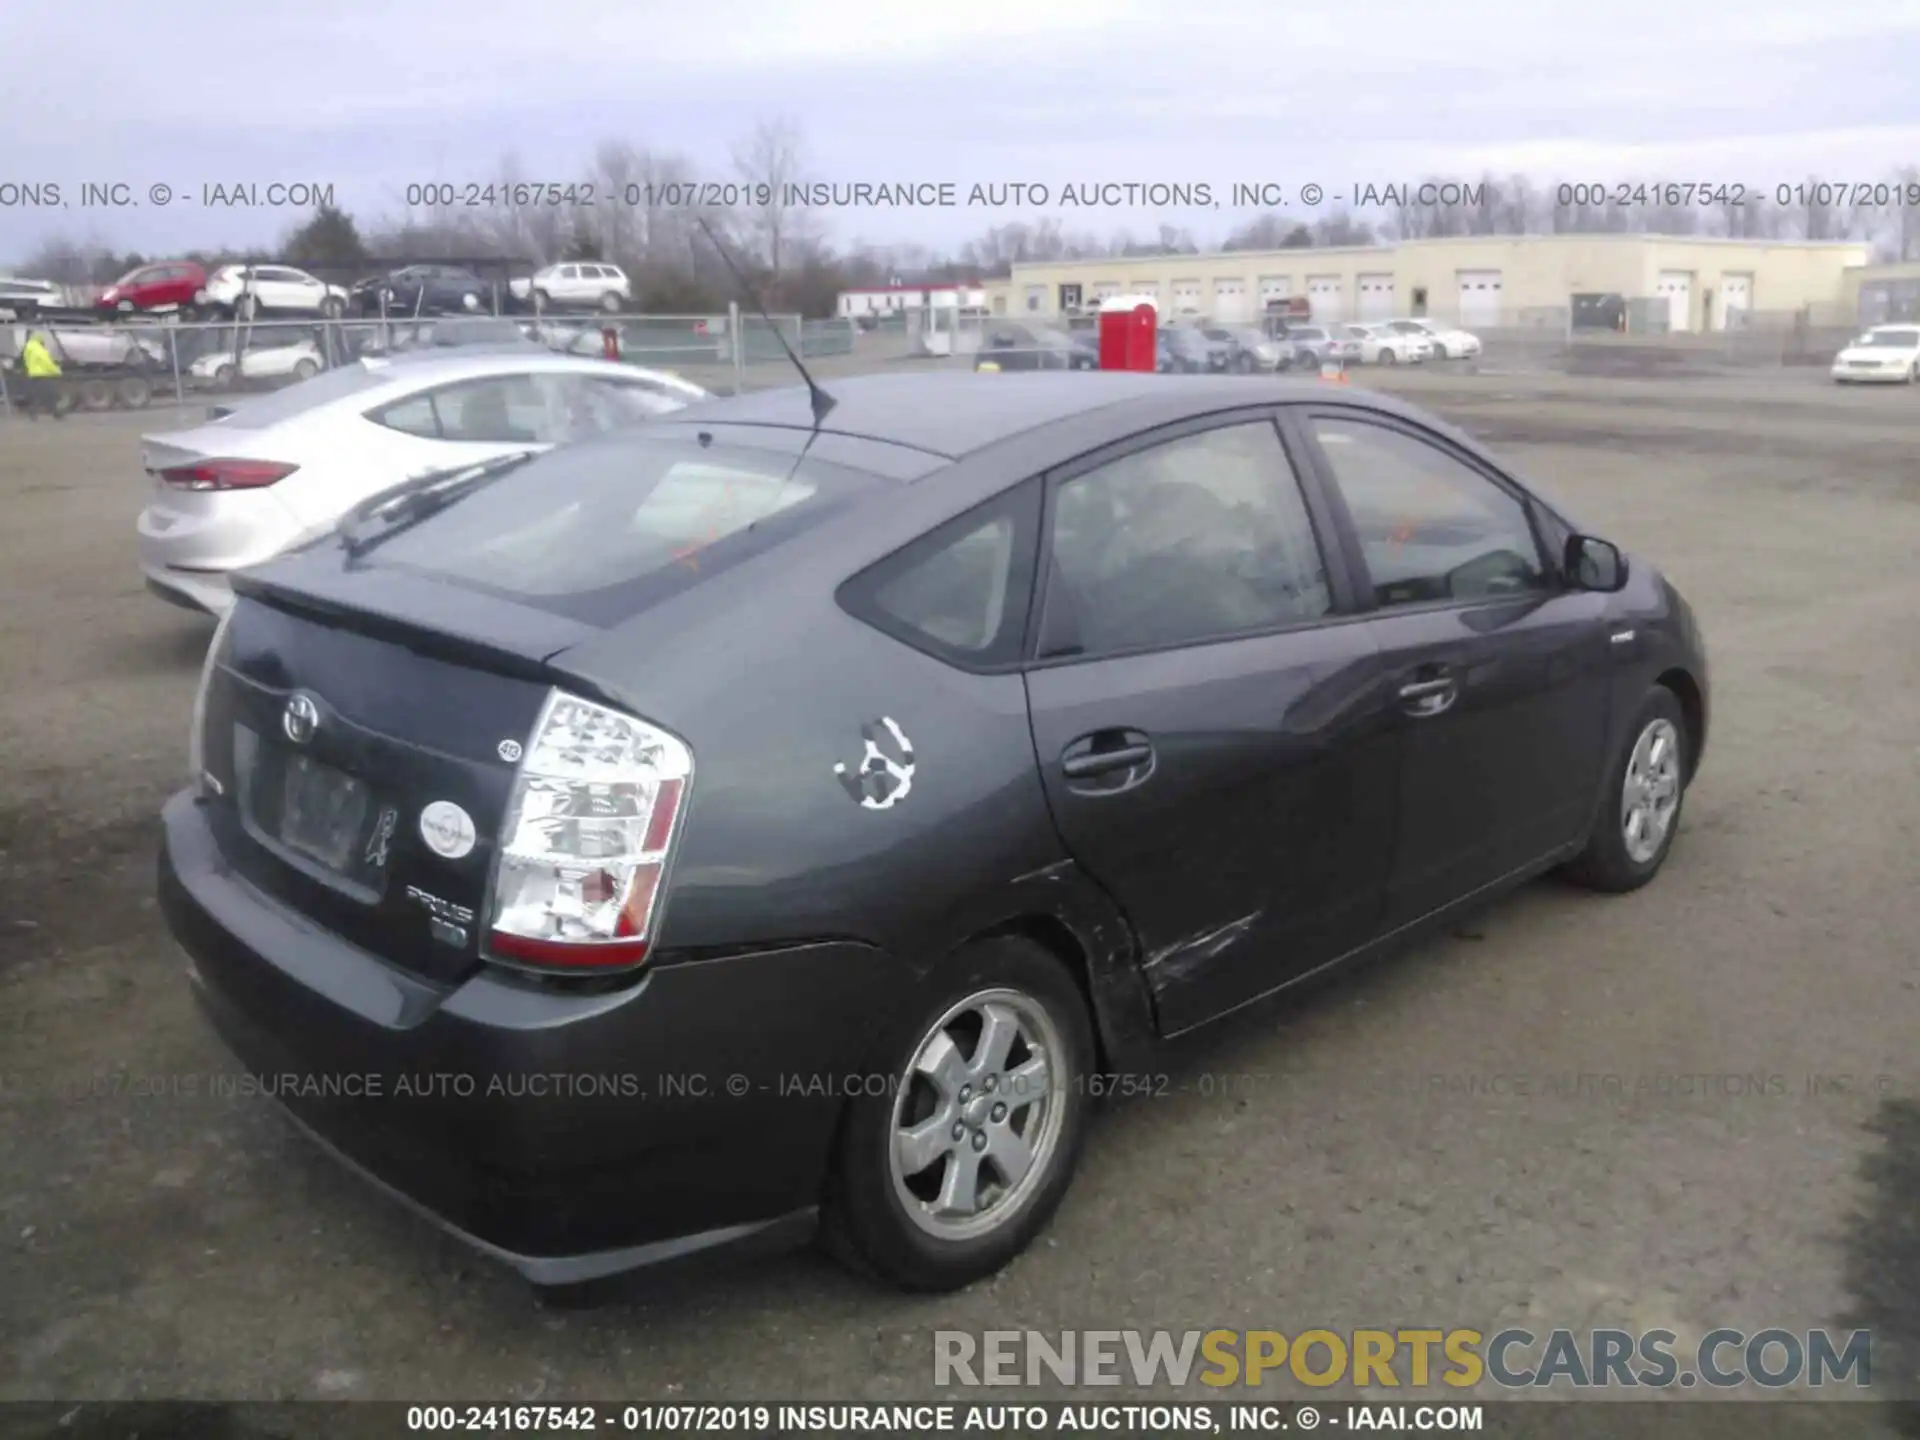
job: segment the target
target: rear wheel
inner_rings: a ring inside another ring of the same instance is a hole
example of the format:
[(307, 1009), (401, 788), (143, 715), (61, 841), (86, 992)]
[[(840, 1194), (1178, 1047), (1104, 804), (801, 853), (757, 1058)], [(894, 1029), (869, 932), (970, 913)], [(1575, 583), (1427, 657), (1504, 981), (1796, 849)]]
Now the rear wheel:
[(614, 314), (619, 312), (621, 304), (621, 298), (616, 292), (608, 291), (601, 297), (600, 307), (602, 311), (609, 314)]
[(1030, 940), (1010, 935), (970, 945), (928, 979), (907, 1019), (883, 1043), (873, 1068), (893, 1081), (881, 1094), (864, 1094), (851, 1101), (827, 1198), (824, 1239), (841, 1258), (908, 1290), (952, 1290), (996, 1271), (1025, 1249), (1048, 1221), (1071, 1181), (1085, 1129), (1085, 1078), (1094, 1060), (1094, 1042), (1085, 1002), (1073, 979), (1054, 956)]
[(215, 385), (223, 388), (229, 386), (234, 382), (236, 374), (235, 369), (231, 364), (223, 364), (215, 368), (212, 378)]
[(114, 396), (113, 386), (105, 379), (92, 378), (81, 381), (78, 387), (77, 396), (79, 407), (90, 412), (102, 412), (111, 409)]
[(117, 398), (124, 407), (133, 410), (143, 409), (150, 403), (152, 395), (152, 384), (146, 377), (141, 375), (129, 375), (121, 379), (117, 387)]
[(304, 380), (312, 378), (318, 371), (319, 367), (313, 360), (304, 358), (296, 364), (293, 372), (297, 380)]
[(1376, 359), (1379, 363), (1391, 365), (1397, 362), (1397, 356), (1391, 348), (1382, 347), (1377, 353)]
[(1620, 754), (1610, 768), (1606, 794), (1585, 850), (1568, 867), (1569, 876), (1590, 888), (1612, 893), (1625, 893), (1647, 884), (1662, 867), (1677, 832), (1686, 787), (1691, 743), (1684, 712), (1673, 692), (1657, 684), (1646, 694)]

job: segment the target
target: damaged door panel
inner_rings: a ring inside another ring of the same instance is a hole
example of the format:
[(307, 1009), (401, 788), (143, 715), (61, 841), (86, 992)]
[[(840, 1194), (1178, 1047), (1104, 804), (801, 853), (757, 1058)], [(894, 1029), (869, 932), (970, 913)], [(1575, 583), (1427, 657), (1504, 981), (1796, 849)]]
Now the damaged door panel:
[[(1371, 938), (1383, 913), (1396, 797), (1393, 722), (1382, 699), (1379, 662), (1364, 624), (1339, 625), (1029, 672), (1030, 706), (1048, 799), (1065, 843), (1079, 864), (1111, 893), (1135, 928), (1163, 1034), (1181, 1031), (1290, 981)], [(1150, 736), (1151, 764), (1144, 782), (1104, 787), (1068, 771), (1082, 738), (1109, 732)]]

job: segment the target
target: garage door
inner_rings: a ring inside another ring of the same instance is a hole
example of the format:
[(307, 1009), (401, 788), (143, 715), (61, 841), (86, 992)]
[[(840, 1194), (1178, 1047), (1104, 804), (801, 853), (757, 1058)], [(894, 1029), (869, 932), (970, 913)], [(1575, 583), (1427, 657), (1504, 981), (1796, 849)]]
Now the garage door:
[(1656, 281), (1656, 294), (1667, 299), (1669, 331), (1680, 332), (1691, 328), (1691, 289), (1692, 277), (1690, 272), (1661, 272)]
[(1307, 292), (1312, 318), (1317, 323), (1330, 323), (1339, 321), (1343, 317), (1344, 289), (1342, 278), (1336, 276), (1309, 276), (1307, 280)]
[(1738, 327), (1746, 318), (1744, 313), (1752, 307), (1752, 276), (1747, 274), (1727, 274), (1722, 277), (1720, 302), (1717, 319), (1718, 328)]
[(1459, 324), (1468, 329), (1497, 327), (1501, 319), (1503, 304), (1501, 271), (1460, 271), (1458, 275), (1458, 306)]
[(1172, 286), (1173, 309), (1176, 314), (1198, 315), (1202, 307), (1202, 291), (1201, 282), (1197, 281), (1175, 281)]
[(1266, 311), (1274, 301), (1285, 301), (1291, 294), (1291, 278), (1286, 276), (1262, 276), (1258, 282), (1258, 296), (1262, 312)]
[(1239, 324), (1248, 318), (1248, 299), (1244, 280), (1239, 279), (1223, 280), (1214, 281), (1212, 315), (1217, 324)]
[(1363, 321), (1384, 320), (1394, 316), (1395, 290), (1392, 275), (1360, 275), (1357, 282), (1358, 300), (1358, 318)]

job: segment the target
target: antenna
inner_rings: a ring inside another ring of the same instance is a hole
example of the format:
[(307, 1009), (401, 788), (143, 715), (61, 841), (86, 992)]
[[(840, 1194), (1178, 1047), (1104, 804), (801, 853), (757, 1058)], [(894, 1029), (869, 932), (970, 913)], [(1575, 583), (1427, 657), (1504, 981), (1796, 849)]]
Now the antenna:
[(782, 349), (803, 379), (809, 391), (814, 427), (816, 432), (838, 402), (817, 384), (765, 308), (759, 296), (701, 214), (695, 213), (695, 220), (759, 315), (769, 326)]

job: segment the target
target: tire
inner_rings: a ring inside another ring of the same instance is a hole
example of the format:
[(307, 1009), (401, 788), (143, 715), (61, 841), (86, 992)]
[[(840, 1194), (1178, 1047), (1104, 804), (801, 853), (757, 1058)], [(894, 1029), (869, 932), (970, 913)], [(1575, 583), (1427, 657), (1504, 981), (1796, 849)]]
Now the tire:
[[(1608, 767), (1605, 795), (1585, 849), (1567, 868), (1568, 877), (1590, 888), (1609, 893), (1627, 893), (1647, 884), (1661, 869), (1678, 832), (1690, 772), (1692, 741), (1683, 710), (1673, 692), (1656, 684), (1644, 698), (1621, 749)], [(1630, 768), (1644, 773), (1646, 766), (1637, 764), (1651, 752), (1657, 776), (1655, 791), (1670, 793), (1670, 807), (1656, 804), (1656, 811), (1666, 815), (1656, 843), (1646, 850), (1630, 846), (1627, 831), (1627, 787)], [(1660, 745), (1664, 740), (1671, 767), (1660, 763)]]
[(224, 364), (216, 367), (211, 380), (214, 385), (223, 388), (229, 387), (234, 383), (236, 376), (235, 367), (230, 364)]
[[(970, 944), (930, 975), (874, 1056), (869, 1072), (889, 1077), (883, 1093), (850, 1101), (825, 1197), (822, 1239), (839, 1259), (904, 1289), (927, 1292), (951, 1291), (997, 1271), (1022, 1252), (1045, 1226), (1071, 1182), (1086, 1128), (1086, 1078), (1095, 1060), (1094, 1036), (1081, 990), (1058, 958), (1028, 939), (1010, 935)], [(969, 1165), (977, 1183), (1003, 1187), (972, 1218), (933, 1216), (924, 1209), (958, 1163)], [(1018, 1022), (1018, 1037), (999, 1057), (1004, 1069), (983, 1081), (971, 1062), (983, 1037), (986, 1006), (1001, 1020)], [(896, 1132), (927, 1125), (932, 1159), (917, 1171), (897, 1153)], [(1044, 1060), (1045, 1099), (1008, 1105), (989, 1096), (1009, 1093)], [(1009, 1138), (1026, 1139), (1033, 1164), (1016, 1180), (1000, 1167)], [(936, 1085), (916, 1064), (926, 1050), (949, 1052), (948, 1081)], [(944, 1115), (972, 1138), (955, 1143), (946, 1121)]]
[(1388, 365), (1396, 364), (1398, 357), (1392, 349), (1382, 348), (1376, 354), (1377, 363)]
[(621, 297), (615, 292), (609, 291), (602, 295), (599, 308), (606, 314), (618, 314), (621, 306)]
[(326, 320), (339, 320), (344, 312), (344, 303), (337, 297), (329, 297), (322, 302), (321, 313)]
[(120, 404), (130, 410), (145, 409), (152, 399), (152, 384), (144, 375), (130, 375), (122, 378), (116, 388), (116, 395)]
[(91, 378), (80, 382), (77, 393), (78, 407), (93, 413), (108, 411), (113, 405), (114, 387), (105, 379)]
[(311, 378), (318, 373), (319, 367), (312, 359), (303, 358), (295, 365), (293, 373), (296, 381), (303, 381)]
[(544, 312), (552, 309), (552, 301), (548, 293), (542, 289), (536, 289), (533, 293), (533, 299), (537, 309)]

